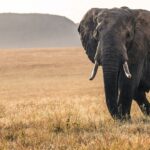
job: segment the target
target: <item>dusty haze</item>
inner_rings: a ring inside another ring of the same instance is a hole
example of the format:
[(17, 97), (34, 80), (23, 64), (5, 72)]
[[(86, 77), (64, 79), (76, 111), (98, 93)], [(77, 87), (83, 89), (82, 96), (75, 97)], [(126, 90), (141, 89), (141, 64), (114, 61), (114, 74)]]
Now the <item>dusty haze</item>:
[(77, 24), (65, 17), (55, 15), (41, 14), (18, 14), (6, 13), (4, 14), (0, 14), (0, 48), (26, 48), (47, 47), (69, 47), (80, 46), (80, 42), (78, 33), (77, 32)]

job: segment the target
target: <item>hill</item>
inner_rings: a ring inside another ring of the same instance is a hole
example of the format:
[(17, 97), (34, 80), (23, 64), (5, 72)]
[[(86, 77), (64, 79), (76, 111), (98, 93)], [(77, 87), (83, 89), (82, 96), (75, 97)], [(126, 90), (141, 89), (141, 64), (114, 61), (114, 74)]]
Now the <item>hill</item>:
[(21, 14), (7, 13), (4, 13), (0, 14), (0, 48), (22, 48), (43, 47), (53, 47), (76, 46), (80, 46), (79, 36), (77, 32), (77, 24), (65, 17), (61, 16), (44, 14)]

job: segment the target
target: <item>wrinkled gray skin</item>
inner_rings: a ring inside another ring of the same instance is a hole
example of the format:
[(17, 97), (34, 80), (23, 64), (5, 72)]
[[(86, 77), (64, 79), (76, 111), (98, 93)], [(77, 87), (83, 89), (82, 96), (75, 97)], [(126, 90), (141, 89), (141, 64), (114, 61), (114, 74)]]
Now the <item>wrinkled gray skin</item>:
[(82, 44), (90, 60), (95, 64), (91, 75), (90, 80), (94, 79), (99, 65), (102, 65), (104, 79), (105, 93), (106, 101), (108, 109), (112, 117), (119, 120), (126, 119), (130, 119), (130, 114), (132, 99), (136, 101), (140, 108), (142, 112), (146, 115), (150, 115), (150, 104), (146, 97), (145, 93), (149, 91), (150, 87), (150, 43), (149, 45), (150, 37), (150, 12), (145, 10), (132, 10), (126, 7), (121, 8), (105, 9), (93, 8), (88, 11), (85, 15), (81, 21), (79, 25), (78, 31), (80, 35)]

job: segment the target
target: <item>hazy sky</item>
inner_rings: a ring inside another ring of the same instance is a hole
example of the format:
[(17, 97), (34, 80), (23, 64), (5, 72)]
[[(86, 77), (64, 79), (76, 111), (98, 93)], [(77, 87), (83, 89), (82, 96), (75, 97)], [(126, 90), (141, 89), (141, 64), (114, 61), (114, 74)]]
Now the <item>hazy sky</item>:
[(141, 8), (150, 10), (150, 1), (148, 0), (0, 0), (0, 12), (9, 12), (28, 13), (44, 13), (55, 14), (65, 16), (71, 19), (75, 22), (79, 22), (80, 21), (87, 10), (93, 7), (105, 8), (118, 7), (123, 6), (127, 6), (131, 8)]

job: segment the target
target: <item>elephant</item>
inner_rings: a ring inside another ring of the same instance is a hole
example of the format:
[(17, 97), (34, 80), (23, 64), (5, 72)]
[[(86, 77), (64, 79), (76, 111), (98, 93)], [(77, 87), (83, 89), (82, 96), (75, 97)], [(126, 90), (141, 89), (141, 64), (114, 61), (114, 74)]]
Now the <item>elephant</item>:
[(93, 80), (96, 75), (99, 66), (102, 66), (104, 83), (104, 87), (106, 103), (108, 108), (109, 112), (113, 119), (122, 120), (130, 120), (131, 118), (130, 111), (131, 113), (131, 108), (132, 100), (135, 100), (143, 113), (147, 116), (150, 116), (150, 104), (145, 94), (150, 91), (150, 11), (139, 9), (131, 9), (127, 7), (122, 7), (120, 8), (113, 8), (109, 9), (105, 8), (91, 8), (84, 16), (80, 22), (78, 27), (78, 31), (80, 35), (81, 42), (86, 53), (88, 57), (94, 65), (91, 75), (89, 79)]

